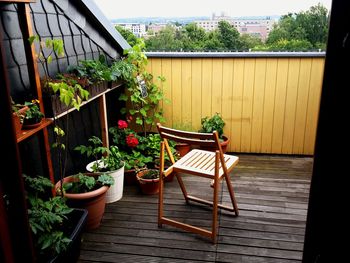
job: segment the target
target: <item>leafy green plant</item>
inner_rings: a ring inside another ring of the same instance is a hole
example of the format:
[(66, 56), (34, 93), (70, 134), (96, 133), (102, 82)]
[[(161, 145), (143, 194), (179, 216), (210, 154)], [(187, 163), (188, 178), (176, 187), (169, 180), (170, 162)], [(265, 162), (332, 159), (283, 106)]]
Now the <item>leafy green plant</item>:
[(199, 132), (208, 133), (212, 133), (213, 131), (217, 131), (219, 135), (219, 138), (222, 139), (223, 133), (223, 129), (225, 125), (225, 123), (219, 113), (216, 113), (216, 114), (209, 118), (210, 117), (205, 117), (201, 119), (201, 124), (202, 126)]
[(91, 145), (82, 145), (75, 147), (75, 150), (80, 151), (81, 154), (86, 154), (87, 157), (94, 157), (94, 162), (92, 168), (94, 172), (113, 171), (119, 169), (124, 165), (121, 154), (117, 146), (104, 147), (101, 139), (93, 135), (88, 141)]
[(39, 106), (38, 105), (39, 101), (37, 100), (33, 100), (30, 102), (25, 102), (24, 104), (26, 107), (27, 105), (29, 109), (26, 111), (24, 119), (24, 124), (30, 124), (39, 123), (42, 119), (44, 116), (44, 115), (40, 110)]
[(114, 80), (121, 79), (126, 80), (130, 78), (133, 74), (133, 73), (136, 69), (136, 67), (134, 64), (130, 64), (126, 59), (122, 59), (112, 63), (111, 67), (110, 67), (113, 81)]
[(144, 179), (158, 179), (159, 177), (159, 170), (151, 169), (148, 170), (143, 174), (141, 178)]
[(45, 41), (41, 41), (41, 38), (37, 35), (35, 35), (28, 38), (30, 45), (34, 44), (32, 43), (38, 42), (39, 44), (39, 52), (37, 53), (37, 57), (38, 61), (42, 66), (45, 72), (45, 77), (47, 78), (49, 77), (48, 66), (52, 61), (52, 56), (55, 55), (59, 57), (63, 57), (64, 55), (64, 44), (62, 39), (46, 39)]
[(24, 175), (25, 185), (27, 191), (29, 223), (33, 234), (34, 244), (35, 247), (39, 256), (45, 258), (53, 256), (66, 250), (71, 240), (66, 236), (62, 230), (67, 221), (67, 215), (72, 212), (72, 209), (67, 206), (64, 198), (58, 196), (51, 198), (50, 195), (53, 185), (49, 179), (40, 176), (35, 178), (33, 178)]
[[(159, 162), (160, 154), (160, 145), (162, 140), (159, 134), (148, 134), (142, 142), (138, 148), (139, 149), (143, 152), (145, 156), (151, 156), (154, 162)], [(177, 152), (175, 148), (176, 143), (173, 141), (169, 140), (168, 143), (169, 143), (169, 147), (176, 161), (178, 158)], [(165, 154), (164, 157), (165, 161), (170, 161), (170, 160), (167, 154)]]
[(130, 153), (125, 152), (121, 152), (122, 157), (125, 163), (125, 170), (130, 170), (132, 169), (139, 170), (145, 167), (148, 163), (152, 162), (152, 157), (150, 156), (144, 156), (141, 152), (134, 150)]
[(29, 37), (29, 41), (32, 46), (35, 42), (39, 42), (39, 51), (37, 57), (38, 61), (42, 66), (44, 70), (45, 76), (43, 82), (43, 90), (50, 94), (58, 94), (61, 102), (68, 106), (72, 106), (79, 110), (81, 105), (82, 101), (88, 99), (89, 92), (86, 90), (78, 83), (73, 84), (65, 82), (64, 79), (55, 80), (50, 77), (48, 70), (48, 66), (52, 61), (53, 54), (59, 57), (64, 57), (64, 43), (62, 39), (46, 39), (45, 41), (41, 41), (40, 37), (37, 35)]
[(82, 173), (78, 173), (80, 174), (74, 175), (74, 181), (72, 182), (67, 182), (63, 184), (63, 190), (67, 193), (84, 193), (92, 191), (97, 189), (103, 186), (110, 186), (114, 184), (114, 180), (113, 177), (107, 174), (103, 174), (99, 175), (97, 179), (91, 176)]
[(124, 53), (126, 56), (125, 61), (133, 66), (129, 68), (133, 70), (123, 76), (127, 85), (126, 92), (119, 97), (119, 100), (126, 102), (128, 107), (121, 108), (121, 114), (128, 114), (135, 117), (134, 120), (136, 124), (141, 126), (141, 130), (145, 136), (147, 131), (151, 131), (157, 122), (164, 122), (163, 111), (158, 104), (163, 100), (169, 102), (164, 98), (164, 94), (161, 86), (165, 79), (164, 77), (158, 76), (156, 81), (154, 78), (146, 69), (147, 62), (147, 58), (143, 51), (145, 46), (143, 40), (138, 39), (138, 43)]
[(89, 84), (95, 84), (99, 83), (103, 81), (111, 81), (113, 80), (113, 76), (111, 70), (108, 65), (106, 59), (104, 55), (100, 55), (98, 60), (83, 60), (79, 61), (80, 65), (68, 67), (68, 72), (69, 72), (73, 73), (79, 77), (87, 78), (89, 80)]

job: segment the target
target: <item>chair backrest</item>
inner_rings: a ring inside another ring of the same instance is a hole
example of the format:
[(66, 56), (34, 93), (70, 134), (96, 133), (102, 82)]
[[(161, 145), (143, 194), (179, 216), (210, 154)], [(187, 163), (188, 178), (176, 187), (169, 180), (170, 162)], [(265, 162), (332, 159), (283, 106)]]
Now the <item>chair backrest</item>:
[(215, 131), (212, 133), (205, 133), (191, 132), (173, 129), (171, 128), (165, 127), (158, 123), (157, 126), (158, 131), (162, 139), (167, 139), (175, 141), (175, 142), (186, 143), (190, 145), (194, 145), (198, 146), (207, 147), (213, 148), (221, 151), (220, 141), (219, 140), (218, 133), (219, 132)]

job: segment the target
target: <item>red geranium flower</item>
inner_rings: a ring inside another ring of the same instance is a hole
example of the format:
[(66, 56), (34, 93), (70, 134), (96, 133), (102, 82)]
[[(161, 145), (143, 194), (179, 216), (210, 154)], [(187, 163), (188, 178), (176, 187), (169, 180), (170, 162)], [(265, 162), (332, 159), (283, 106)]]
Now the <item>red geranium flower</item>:
[(120, 129), (124, 129), (128, 127), (128, 126), (127, 122), (123, 120), (119, 120), (118, 123), (118, 128)]
[(126, 138), (126, 142), (129, 147), (133, 148), (137, 146), (139, 142), (137, 138), (133, 136), (135, 135), (133, 134), (129, 134)]

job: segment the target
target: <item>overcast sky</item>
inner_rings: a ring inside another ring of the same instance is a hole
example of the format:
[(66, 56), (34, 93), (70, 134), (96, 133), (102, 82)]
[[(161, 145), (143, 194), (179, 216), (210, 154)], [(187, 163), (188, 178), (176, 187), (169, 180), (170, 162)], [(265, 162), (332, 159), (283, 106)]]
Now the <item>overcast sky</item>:
[(292, 12), (306, 11), (312, 6), (321, 3), (329, 10), (331, 5), (332, 0), (173, 0), (169, 1), (165, 0), (131, 0), (127, 1), (107, 0), (94, 0), (101, 10), (109, 19), (114, 18), (152, 17), (177, 17), (200, 16), (211, 16), (214, 11), (217, 15), (224, 11), (229, 16), (253, 16), (276, 15), (283, 15)]

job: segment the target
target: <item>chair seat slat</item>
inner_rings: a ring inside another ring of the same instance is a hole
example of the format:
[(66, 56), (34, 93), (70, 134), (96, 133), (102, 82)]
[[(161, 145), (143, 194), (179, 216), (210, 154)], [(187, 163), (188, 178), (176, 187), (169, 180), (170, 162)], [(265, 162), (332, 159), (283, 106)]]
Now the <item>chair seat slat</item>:
[[(187, 154), (183, 157), (173, 166), (175, 170), (179, 171), (184, 172), (188, 171), (192, 173), (202, 173), (208, 176), (214, 176), (215, 172), (215, 153), (201, 150), (193, 150)], [(236, 165), (238, 161), (238, 157), (229, 155), (224, 155), (225, 162), (226, 166), (229, 171)], [(222, 176), (224, 172), (222, 168), (220, 162), (219, 171), (219, 176)]]

